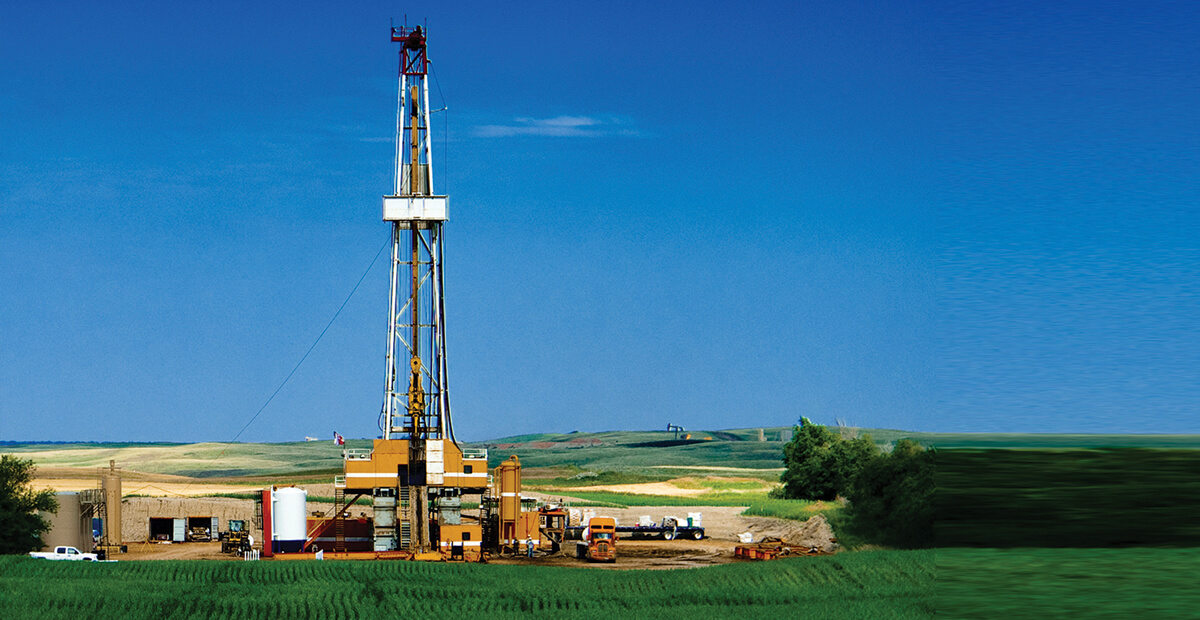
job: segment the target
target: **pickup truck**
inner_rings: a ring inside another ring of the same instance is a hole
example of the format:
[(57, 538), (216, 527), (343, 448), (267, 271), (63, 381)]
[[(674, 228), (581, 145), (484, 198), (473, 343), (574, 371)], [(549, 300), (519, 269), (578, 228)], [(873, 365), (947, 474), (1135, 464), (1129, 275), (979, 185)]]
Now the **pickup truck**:
[(53, 552), (30, 552), (30, 557), (54, 560), (73, 560), (98, 561), (98, 556), (94, 553), (81, 553), (77, 548), (68, 546), (57, 546)]

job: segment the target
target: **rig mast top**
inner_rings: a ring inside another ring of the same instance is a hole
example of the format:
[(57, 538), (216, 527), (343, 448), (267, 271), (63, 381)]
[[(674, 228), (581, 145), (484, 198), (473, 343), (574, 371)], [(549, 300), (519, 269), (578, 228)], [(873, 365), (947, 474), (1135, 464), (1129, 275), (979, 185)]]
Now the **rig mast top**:
[(426, 39), (422, 29), (419, 25), (410, 30), (405, 26), (392, 26), (392, 42), (403, 42), (401, 61), (401, 74), (408, 76), (425, 76), (427, 72)]

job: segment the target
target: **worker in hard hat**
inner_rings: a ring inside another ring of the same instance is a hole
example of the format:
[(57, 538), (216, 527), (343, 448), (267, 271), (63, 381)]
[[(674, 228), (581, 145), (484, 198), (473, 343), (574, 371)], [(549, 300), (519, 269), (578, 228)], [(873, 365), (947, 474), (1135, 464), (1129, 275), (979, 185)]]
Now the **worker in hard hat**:
[(534, 545), (531, 536), (527, 536), (526, 544), (527, 546), (527, 557), (532, 558), (534, 557)]

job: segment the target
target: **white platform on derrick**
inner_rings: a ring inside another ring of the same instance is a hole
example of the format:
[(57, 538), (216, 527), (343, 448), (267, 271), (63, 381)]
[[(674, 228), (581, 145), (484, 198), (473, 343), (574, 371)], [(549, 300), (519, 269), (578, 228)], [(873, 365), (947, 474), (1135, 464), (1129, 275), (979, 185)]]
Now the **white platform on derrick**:
[(448, 196), (383, 196), (383, 221), (408, 221), (413, 220), (436, 221), (446, 221), (448, 209)]

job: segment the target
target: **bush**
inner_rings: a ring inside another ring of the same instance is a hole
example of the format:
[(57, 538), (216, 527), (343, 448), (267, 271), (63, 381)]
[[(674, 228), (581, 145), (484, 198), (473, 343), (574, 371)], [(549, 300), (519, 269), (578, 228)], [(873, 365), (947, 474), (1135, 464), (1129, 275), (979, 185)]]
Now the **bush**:
[(925, 450), (913, 440), (901, 439), (890, 454), (872, 457), (854, 478), (847, 496), (849, 500), (847, 528), (852, 535), (867, 542), (903, 548), (925, 548), (934, 546), (934, 452)]

